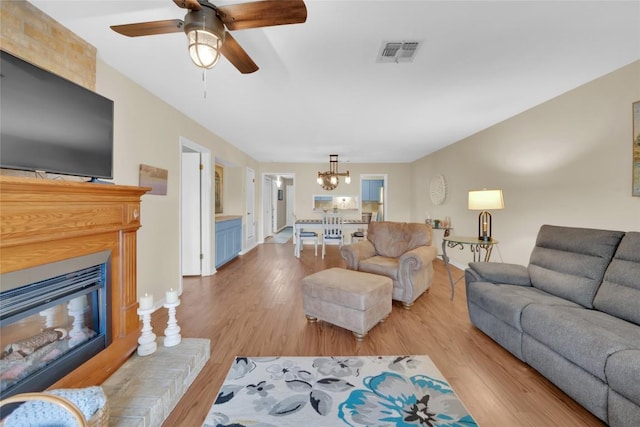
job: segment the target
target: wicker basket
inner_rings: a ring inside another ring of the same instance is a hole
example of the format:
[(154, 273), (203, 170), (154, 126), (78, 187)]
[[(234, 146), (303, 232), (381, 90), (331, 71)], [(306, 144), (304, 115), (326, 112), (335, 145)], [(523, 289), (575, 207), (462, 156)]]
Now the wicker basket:
[[(88, 422), (79, 408), (70, 400), (63, 397), (47, 393), (38, 392), (32, 393), (24, 393), (15, 395), (4, 399), (0, 401), (0, 407), (6, 404), (40, 400), (55, 404), (62, 407), (70, 413), (76, 421), (78, 427), (104, 427), (108, 426), (109, 416), (109, 408), (108, 401), (92, 415)], [(0, 420), (0, 427), (5, 424)]]

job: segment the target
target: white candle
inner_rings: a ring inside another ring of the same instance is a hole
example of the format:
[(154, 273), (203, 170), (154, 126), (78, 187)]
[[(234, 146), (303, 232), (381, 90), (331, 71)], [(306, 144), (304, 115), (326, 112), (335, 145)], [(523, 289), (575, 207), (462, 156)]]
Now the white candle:
[(178, 300), (178, 292), (171, 288), (169, 292), (168, 290), (166, 293), (166, 303), (172, 304), (177, 302)]
[(153, 295), (148, 295), (150, 294), (145, 293), (145, 295), (141, 297), (140, 296), (139, 305), (140, 310), (148, 310), (152, 308), (153, 308)]
[(80, 296), (69, 301), (69, 304), (68, 309), (77, 311), (79, 310), (83, 310), (86, 305), (86, 296)]

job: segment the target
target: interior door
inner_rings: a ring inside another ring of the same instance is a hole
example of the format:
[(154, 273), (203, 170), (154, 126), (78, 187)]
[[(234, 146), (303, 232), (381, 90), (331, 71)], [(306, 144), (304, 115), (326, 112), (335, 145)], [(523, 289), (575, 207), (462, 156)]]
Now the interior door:
[(255, 230), (256, 226), (255, 211), (255, 170), (248, 168), (246, 170), (246, 243), (246, 247), (249, 248), (255, 246)]
[(181, 206), (182, 246), (181, 250), (182, 268), (182, 275), (201, 275), (201, 234), (200, 229), (201, 225), (200, 186), (200, 153), (190, 152), (183, 152), (181, 156), (182, 167), (181, 172)]
[(295, 188), (292, 184), (286, 187), (286, 226), (294, 226), (294, 217), (295, 195)]
[(265, 177), (263, 179), (263, 192), (262, 190), (263, 198), (263, 241), (267, 237), (273, 235), (273, 213), (272, 188), (272, 179)]

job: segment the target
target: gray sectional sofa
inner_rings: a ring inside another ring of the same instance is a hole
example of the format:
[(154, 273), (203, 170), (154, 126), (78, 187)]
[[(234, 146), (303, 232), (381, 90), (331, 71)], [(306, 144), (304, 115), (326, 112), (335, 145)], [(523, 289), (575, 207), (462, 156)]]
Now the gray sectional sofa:
[(473, 324), (517, 357), (538, 371), (597, 417), (612, 426), (640, 427), (640, 232), (625, 232), (544, 225), (540, 229), (528, 266), (503, 263), (470, 263), (465, 272), (466, 292), (470, 318)]

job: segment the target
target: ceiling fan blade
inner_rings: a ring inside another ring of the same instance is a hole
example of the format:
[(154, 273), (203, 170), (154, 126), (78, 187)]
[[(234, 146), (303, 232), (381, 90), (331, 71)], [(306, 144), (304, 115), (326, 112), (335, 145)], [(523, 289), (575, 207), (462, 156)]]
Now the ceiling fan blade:
[(116, 25), (109, 27), (114, 31), (126, 36), (131, 37), (162, 34), (178, 32), (182, 32), (183, 30), (184, 22), (178, 18), (173, 20), (168, 20), (147, 22), (121, 25)]
[(196, 0), (173, 0), (173, 1), (178, 7), (191, 10), (195, 10), (196, 11), (201, 10), (201, 6), (199, 2)]
[(220, 17), (229, 30), (236, 30), (288, 24), (302, 23), (306, 21), (307, 11), (304, 1), (300, 0), (267, 0), (217, 7), (218, 13)]
[(246, 74), (252, 73), (258, 70), (259, 68), (246, 52), (231, 35), (228, 31), (225, 34), (225, 40), (220, 51), (241, 73)]

